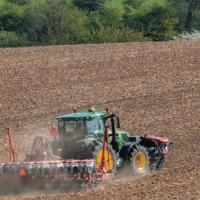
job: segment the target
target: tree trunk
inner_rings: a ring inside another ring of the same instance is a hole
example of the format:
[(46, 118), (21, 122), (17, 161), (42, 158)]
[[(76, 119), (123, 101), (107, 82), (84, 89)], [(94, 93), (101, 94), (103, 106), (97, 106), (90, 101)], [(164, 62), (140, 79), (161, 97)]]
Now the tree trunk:
[(193, 7), (191, 2), (189, 2), (187, 15), (185, 23), (185, 30), (190, 33), (191, 33), (192, 29), (192, 25), (193, 13)]

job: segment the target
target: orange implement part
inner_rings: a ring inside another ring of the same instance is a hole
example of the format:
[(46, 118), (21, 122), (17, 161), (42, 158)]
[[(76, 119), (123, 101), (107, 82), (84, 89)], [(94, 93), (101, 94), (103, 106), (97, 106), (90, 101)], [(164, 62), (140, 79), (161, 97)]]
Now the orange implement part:
[(24, 168), (20, 168), (19, 171), (19, 176), (23, 177), (26, 176), (26, 170)]
[(8, 142), (9, 154), (9, 158), (10, 162), (14, 162), (17, 161), (17, 155), (15, 150), (14, 147), (12, 139), (12, 132), (10, 128), (8, 128), (8, 133), (7, 131), (8, 138)]

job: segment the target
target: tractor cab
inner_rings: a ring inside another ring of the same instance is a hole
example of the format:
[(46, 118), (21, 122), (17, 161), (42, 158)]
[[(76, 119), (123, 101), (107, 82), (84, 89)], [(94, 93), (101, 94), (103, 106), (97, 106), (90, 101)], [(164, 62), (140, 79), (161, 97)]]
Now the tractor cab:
[(104, 117), (107, 113), (103, 111), (95, 111), (95, 109), (90, 109), (86, 112), (77, 112), (70, 114), (64, 115), (57, 117), (58, 123), (58, 131), (59, 137), (63, 137), (76, 136), (84, 137), (90, 135), (104, 134)]
[(118, 134), (116, 130), (116, 128), (120, 128), (119, 117), (114, 113), (108, 113), (108, 110), (104, 111), (96, 111), (95, 108), (91, 108), (87, 111), (81, 112), (75, 112), (71, 114), (62, 115), (57, 117), (58, 123), (58, 136), (59, 143), (62, 143), (64, 147), (70, 143), (74, 143), (79, 141), (90, 142), (93, 140), (97, 140), (97, 139), (103, 142), (104, 138), (104, 135), (105, 127), (109, 127), (109, 142), (117, 152), (119, 148), (119, 144), (123, 146), (123, 140), (121, 136), (117, 136)]
[(116, 128), (119, 128), (119, 117), (114, 113), (108, 113), (108, 110), (104, 111), (96, 111), (93, 107), (87, 111), (79, 112), (75, 112), (71, 114), (62, 115), (57, 117), (58, 123), (58, 136), (52, 142), (52, 148), (55, 155), (59, 155), (65, 159), (94, 159), (95, 152), (91, 152), (98, 149), (98, 154), (95, 158), (99, 166), (101, 165), (102, 155), (104, 154), (102, 150), (104, 144), (109, 145), (110, 151), (105, 155), (109, 154), (108, 158), (110, 158), (110, 164), (107, 170), (111, 170), (115, 166), (111, 158), (116, 156), (114, 152), (119, 152), (123, 140), (116, 130)]

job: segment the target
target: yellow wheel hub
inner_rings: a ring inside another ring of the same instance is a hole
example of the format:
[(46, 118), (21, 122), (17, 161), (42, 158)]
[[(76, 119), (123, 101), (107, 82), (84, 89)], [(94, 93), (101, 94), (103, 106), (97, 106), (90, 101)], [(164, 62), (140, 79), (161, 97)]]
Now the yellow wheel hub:
[(147, 164), (147, 160), (146, 156), (144, 152), (138, 152), (136, 156), (135, 163), (134, 164), (137, 170), (141, 171), (145, 169)]
[[(112, 170), (113, 168), (113, 158), (111, 153), (106, 149), (104, 151), (104, 157), (105, 167), (106, 171)], [(102, 164), (102, 162), (101, 164), (102, 160), (103, 150), (100, 150), (97, 155), (97, 164), (98, 168), (100, 168)]]

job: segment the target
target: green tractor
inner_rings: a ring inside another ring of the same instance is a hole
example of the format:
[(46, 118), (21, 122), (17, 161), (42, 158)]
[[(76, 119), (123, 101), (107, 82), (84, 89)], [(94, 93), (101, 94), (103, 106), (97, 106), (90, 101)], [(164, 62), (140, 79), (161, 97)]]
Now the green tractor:
[[(18, 161), (13, 148), (11, 137), (9, 137), (9, 144), (10, 162), (0, 162), (0, 182), (8, 181), (7, 185), (11, 185), (13, 179), (19, 180), (23, 187), (44, 186), (54, 182), (58, 185), (59, 181), (63, 185), (67, 181), (73, 181), (82, 186), (92, 186), (97, 184), (119, 171), (123, 166), (127, 166), (135, 174), (145, 174), (150, 170), (160, 170), (164, 163), (166, 154), (170, 143), (169, 139), (152, 135), (131, 135), (125, 131), (119, 130), (120, 126), (119, 118), (116, 113), (110, 113), (108, 111), (96, 111), (93, 107), (87, 111), (83, 112), (75, 112), (71, 114), (62, 115), (57, 117), (58, 123), (58, 130), (54, 126), (51, 131), (51, 138), (39, 135), (34, 139), (31, 151), (24, 161)], [(7, 135), (11, 136), (9, 130)]]
[(52, 143), (53, 154), (61, 157), (61, 159), (77, 159), (81, 160), (86, 159), (94, 159), (98, 168), (102, 167), (102, 157), (104, 157), (104, 164), (106, 172), (116, 172), (120, 167), (128, 165), (134, 173), (143, 174), (153, 169), (158, 170), (163, 166), (165, 158), (170, 142), (168, 138), (157, 137), (153, 135), (147, 135), (143, 136), (137, 135), (131, 135), (125, 131), (119, 130), (120, 126), (120, 120), (116, 113), (110, 113), (108, 111), (96, 111), (94, 107), (85, 112), (75, 112), (71, 114), (62, 115), (57, 117), (58, 123), (58, 134), (54, 136)]

